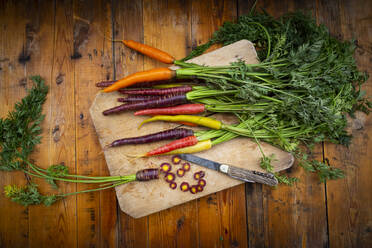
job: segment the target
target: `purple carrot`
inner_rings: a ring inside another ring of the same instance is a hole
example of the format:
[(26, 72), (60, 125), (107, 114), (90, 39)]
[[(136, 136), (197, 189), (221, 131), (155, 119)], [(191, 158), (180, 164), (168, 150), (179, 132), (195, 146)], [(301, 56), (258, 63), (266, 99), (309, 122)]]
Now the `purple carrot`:
[(184, 94), (190, 91), (192, 91), (192, 87), (190, 86), (181, 86), (177, 87), (168, 88), (160, 89), (120, 89), (119, 92), (123, 94), (136, 95), (169, 95), (180, 94)]
[(136, 180), (139, 181), (149, 181), (154, 179), (158, 179), (159, 177), (159, 169), (157, 168), (153, 168), (149, 169), (145, 169), (141, 170), (136, 173)]
[(117, 101), (120, 102), (137, 102), (146, 101), (156, 99), (162, 98), (158, 96), (151, 96), (135, 95), (129, 95), (128, 97), (124, 98), (117, 98)]
[(178, 139), (194, 135), (194, 134), (193, 130), (184, 128), (174, 128), (176, 129), (171, 129), (151, 134), (137, 137), (119, 139), (114, 141), (110, 144), (109, 143), (108, 147), (115, 147), (124, 145), (137, 144), (144, 144), (159, 141), (173, 139)]
[(117, 81), (103, 81), (96, 83), (96, 86), (99, 87), (104, 88), (110, 86), (116, 82)]
[(103, 111), (103, 115), (117, 114), (118, 113), (129, 110), (137, 110), (150, 108), (163, 107), (173, 106), (186, 103), (188, 102), (186, 96), (187, 95), (175, 95), (173, 96), (168, 96), (142, 102), (137, 102), (128, 104), (124, 104), (111, 108), (107, 110)]

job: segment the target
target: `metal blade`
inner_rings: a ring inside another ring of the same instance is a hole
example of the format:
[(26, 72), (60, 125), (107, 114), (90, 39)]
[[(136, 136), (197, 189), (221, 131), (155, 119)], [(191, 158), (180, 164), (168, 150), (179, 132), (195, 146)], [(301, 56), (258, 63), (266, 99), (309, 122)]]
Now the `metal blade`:
[[(190, 154), (179, 154), (180, 158), (187, 161), (194, 163), (199, 165), (216, 171), (221, 172), (220, 168), (221, 164), (217, 162), (206, 159)], [(243, 181), (254, 183), (254, 181), (246, 180)], [(235, 178), (238, 179), (240, 178)]]
[(189, 154), (179, 154), (180, 158), (187, 161), (200, 165), (204, 167), (218, 171), (221, 164), (217, 162), (212, 161), (207, 159), (202, 158)]
[(213, 161), (206, 159), (190, 154), (179, 154), (180, 158), (187, 161), (200, 165), (204, 167), (218, 171), (226, 174), (233, 178), (248, 182), (253, 182), (251, 183), (257, 182), (273, 186), (277, 184), (278, 182), (274, 175), (270, 173), (265, 173), (256, 171), (248, 170), (241, 168), (229, 165), (223, 164)]

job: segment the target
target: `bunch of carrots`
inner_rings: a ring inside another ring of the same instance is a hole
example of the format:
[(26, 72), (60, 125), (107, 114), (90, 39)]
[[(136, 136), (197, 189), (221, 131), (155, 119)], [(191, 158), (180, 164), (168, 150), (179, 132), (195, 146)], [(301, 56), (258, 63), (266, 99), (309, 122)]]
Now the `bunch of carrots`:
[[(164, 63), (173, 63), (183, 68), (174, 71), (168, 68), (161, 68), (135, 73), (117, 81), (106, 81), (97, 83), (97, 87), (104, 87), (103, 92), (107, 93), (116, 91), (128, 96), (117, 99), (124, 104), (103, 111), (104, 115), (118, 114), (124, 111), (135, 110), (134, 115), (148, 115), (153, 117), (144, 121), (141, 125), (153, 121), (168, 121), (182, 124), (204, 126), (211, 130), (195, 132), (191, 129), (177, 128), (137, 137), (132, 137), (116, 140), (106, 146), (106, 148), (132, 144), (144, 144), (163, 140), (176, 139), (165, 145), (143, 154), (139, 154), (138, 157), (143, 157), (184, 153), (194, 153), (209, 149), (213, 146), (240, 136), (263, 140), (283, 146), (288, 150), (294, 149), (286, 139), (296, 138), (307, 133), (303, 128), (281, 127), (286, 133), (280, 135), (261, 127), (266, 123), (270, 122), (270, 118), (262, 114), (271, 107), (268, 102), (252, 103), (248, 100), (236, 98), (240, 88), (226, 90), (206, 85), (203, 71), (220, 70), (224, 68), (206, 67), (200, 66), (200, 70), (195, 69), (195, 65), (175, 60), (171, 55), (152, 47), (137, 42), (124, 40), (123, 43), (129, 47), (148, 56)], [(241, 121), (235, 125), (228, 125), (212, 118), (198, 115), (207, 112), (235, 113)], [(247, 118), (247, 113), (257, 113), (253, 118)], [(196, 78), (205, 85), (195, 85), (195, 76)], [(249, 73), (252, 75), (264, 77), (264, 73)], [(185, 81), (192, 85), (184, 85)], [(266, 96), (267, 100), (273, 100)], [(187, 82), (188, 73), (190, 77)]]
[[(362, 84), (366, 82), (366, 75), (358, 71), (353, 55), (355, 47), (352, 43), (340, 41), (330, 36), (325, 26), (318, 26), (312, 18), (300, 13), (289, 14), (277, 20), (265, 14), (253, 13), (239, 18), (238, 23), (226, 23), (215, 33), (210, 41), (196, 48), (187, 58), (198, 55), (212, 44), (221, 43), (227, 45), (242, 39), (252, 40), (260, 48), (259, 55), (261, 62), (257, 64), (246, 64), (241, 60), (226, 66), (210, 67), (185, 62), (157, 49), (132, 41), (121, 41), (128, 47), (164, 63), (179, 66), (174, 70), (167, 68), (159, 68), (135, 73), (116, 81), (105, 81), (97, 84), (106, 93), (118, 91), (126, 96), (117, 99), (124, 104), (103, 111), (104, 115), (118, 114), (128, 110), (134, 110), (136, 115), (147, 115), (151, 117), (141, 124), (156, 121), (167, 121), (191, 125), (205, 126), (207, 130), (195, 132), (191, 129), (177, 128), (143, 136), (120, 139), (108, 144), (108, 148), (129, 144), (140, 144), (168, 139), (174, 139), (169, 144), (136, 156), (145, 157), (166, 154), (189, 153), (202, 151), (239, 136), (249, 137), (255, 140), (262, 154), (261, 166), (272, 173), (271, 158), (264, 155), (258, 141), (265, 141), (292, 153), (306, 170), (318, 173), (321, 180), (341, 178), (343, 173), (322, 162), (307, 159), (307, 153), (298, 148), (300, 143), (311, 149), (313, 144), (324, 141), (348, 145), (351, 137), (346, 130), (347, 124), (346, 117), (353, 114), (358, 110), (368, 113), (372, 109), (372, 104), (361, 90)], [(239, 119), (235, 125), (228, 125), (205, 115), (209, 113), (232, 113)]]

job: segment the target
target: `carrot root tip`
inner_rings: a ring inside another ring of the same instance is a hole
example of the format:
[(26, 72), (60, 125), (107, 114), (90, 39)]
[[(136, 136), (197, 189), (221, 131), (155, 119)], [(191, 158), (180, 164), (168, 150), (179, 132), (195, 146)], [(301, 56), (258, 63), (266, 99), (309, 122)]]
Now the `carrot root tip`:
[(104, 146), (102, 152), (106, 151), (107, 150), (112, 147), (112, 144), (108, 144)]
[(149, 122), (151, 122), (151, 120), (149, 119), (145, 119), (147, 120), (142, 121), (138, 127), (139, 130), (144, 124), (145, 124)]
[(125, 154), (125, 156), (132, 158), (140, 158), (147, 157), (147, 153), (143, 153), (145, 154)]

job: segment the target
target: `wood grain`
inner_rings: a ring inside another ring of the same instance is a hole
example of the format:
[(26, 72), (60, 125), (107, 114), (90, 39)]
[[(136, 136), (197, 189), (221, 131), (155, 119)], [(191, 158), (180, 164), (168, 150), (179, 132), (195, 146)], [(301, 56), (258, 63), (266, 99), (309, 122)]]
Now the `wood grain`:
[[(372, 185), (370, 178), (372, 171), (372, 154), (371, 152), (372, 120), (370, 115), (352, 129), (353, 140), (351, 144), (348, 148), (331, 144), (325, 144), (325, 157), (329, 159), (331, 165), (344, 170), (346, 174), (345, 179), (341, 180), (327, 182), (327, 199), (329, 231), (329, 241), (331, 246), (336, 247), (367, 247), (371, 246), (372, 233), (372, 196), (370, 192)], [(371, 75), (372, 57), (372, 52), (370, 44), (372, 39), (371, 26), (372, 21), (371, 17), (372, 5), (365, 1), (356, 1), (352, 2), (344, 1), (337, 1), (325, 2), (322, 5), (324, 12), (331, 13), (331, 18), (327, 19), (328, 25), (338, 27), (335, 32), (340, 38), (348, 40), (355, 38), (357, 39), (357, 48), (355, 54), (358, 66), (361, 71), (365, 71)], [(363, 88), (370, 96), (372, 93), (372, 80), (370, 78)]]
[[(150, 247), (150, 235), (153, 246), (238, 247), (371, 247), (372, 198), (369, 192), (372, 161), (370, 153), (371, 117), (364, 117), (364, 122), (354, 122), (352, 132), (354, 136), (353, 144), (348, 148), (326, 144), (324, 153), (332, 165), (346, 170), (348, 176), (343, 180), (333, 181), (320, 185), (316, 176), (308, 175), (294, 168), (289, 175), (299, 177), (301, 182), (292, 188), (281, 186), (274, 190), (258, 184), (246, 184), (246, 196), (240, 186), (204, 197), (151, 218), (147, 217), (135, 219), (120, 211), (111, 192), (95, 195), (93, 201), (89, 202), (91, 196), (71, 197), (48, 208), (41, 206), (25, 208), (14, 203), (0, 194), (0, 247), (47, 247), (52, 242), (55, 247), (82, 247), (90, 245), (94, 247)], [(232, 20), (250, 10), (254, 0), (219, 1), (172, 1), (166, 2), (103, 0), (90, 3), (86, 1), (8, 1), (0, 0), (0, 117), (4, 116), (14, 103), (23, 97), (31, 84), (27, 76), (40, 73), (51, 87), (43, 112), (47, 115), (43, 125), (43, 140), (32, 157), (40, 166), (45, 167), (54, 162), (65, 162), (73, 173), (75, 169), (83, 173), (90, 173), (86, 160), (98, 167), (91, 169), (97, 175), (107, 173), (101, 155), (94, 155), (92, 151), (100, 151), (96, 140), (91, 132), (91, 122), (84, 106), (90, 101), (94, 90), (86, 85), (94, 75), (94, 82), (113, 78), (108, 72), (116, 71), (116, 78), (144, 69), (143, 56), (115, 42), (111, 56), (114, 60), (113, 69), (102, 68), (100, 50), (109, 51), (109, 44), (99, 37), (96, 27), (89, 25), (88, 40), (83, 46), (77, 46), (79, 40), (73, 38), (78, 16), (82, 17), (99, 26), (105, 34), (113, 27), (112, 38), (128, 38), (140, 41), (147, 41), (174, 54), (187, 54), (191, 48), (205, 41), (223, 20)], [(298, 1), (290, 0), (283, 1), (259, 0), (258, 7), (266, 7), (271, 14), (280, 15), (290, 10), (301, 9), (311, 10), (318, 22), (326, 24), (334, 36), (344, 39), (354, 38), (358, 40), (356, 55), (360, 69), (371, 72), (371, 2), (335, 0)], [(25, 176), (19, 172), (0, 172), (0, 192), (5, 184), (26, 184)], [(56, 192), (42, 180), (36, 180), (43, 193)], [(76, 191), (77, 187), (73, 184), (61, 184), (60, 192)], [(159, 67), (163, 64), (146, 59), (146, 68)], [(71, 60), (74, 50), (79, 47), (80, 59)], [(322, 160), (322, 147), (317, 147), (315, 157)], [(371, 95), (371, 79), (364, 88)], [(109, 21), (110, 9), (106, 4), (112, 4), (113, 18)], [(93, 209), (94, 221), (88, 213), (87, 207)], [(84, 145), (85, 141), (90, 150), (86, 156)], [(88, 92), (84, 100), (84, 89)], [(167, 12), (168, 4), (171, 11)]]
[[(73, 31), (74, 35), (73, 45), (74, 53), (77, 57), (82, 56), (74, 60), (74, 77), (76, 92), (76, 141), (77, 173), (83, 175), (109, 175), (108, 170), (100, 149), (94, 127), (88, 111), (90, 105), (94, 99), (97, 90), (94, 86), (98, 79), (108, 80), (113, 78), (112, 50), (110, 38), (112, 33), (111, 18), (111, 1), (97, 0), (95, 1), (74, 1)], [(116, 201), (114, 190), (108, 190), (100, 192), (92, 192), (87, 194), (79, 195), (77, 201), (78, 247), (90, 247), (98, 244), (99, 247), (114, 247), (117, 242), (117, 233), (116, 224), (117, 220)], [(84, 190), (97, 187), (97, 185), (78, 185), (78, 190)], [(92, 4), (96, 7), (91, 9)]]
[[(23, 54), (23, 49), (26, 42), (26, 31), (25, 26), (26, 22), (25, 11), (22, 7), (21, 3), (18, 4), (5, 1), (0, 1), (0, 69), (0, 115), (2, 118), (6, 116), (7, 112), (13, 110), (14, 104), (26, 95), (25, 89), (28, 85), (28, 81), (25, 74), (25, 66), (18, 61), (19, 55)], [(28, 226), (29, 222), (29, 209), (12, 202), (2, 193), (0, 195), (0, 247), (27, 247), (29, 244), (29, 230)], [(0, 191), (3, 191), (4, 186), (11, 184), (26, 185), (26, 179), (23, 173), (19, 172), (1, 172), (0, 183)]]
[[(183, 58), (189, 50), (187, 47), (190, 41), (189, 31), (190, 27), (189, 20), (189, 1), (179, 1), (175, 0), (167, 1), (150, 1), (144, 0), (143, 6), (144, 43), (156, 47), (169, 53), (177, 59)], [(148, 228), (149, 236), (149, 247), (198, 247), (197, 209), (196, 202), (191, 202), (150, 216)], [(144, 69), (160, 67), (164, 67), (164, 64), (145, 57), (144, 62)]]
[[(220, 246), (229, 247), (234, 247), (238, 245), (245, 247), (247, 244), (247, 234), (245, 212), (245, 202), (240, 200), (245, 196), (244, 186), (240, 185), (233, 188), (204, 197), (198, 200), (199, 226), (199, 231), (200, 247), (216, 247)], [(199, 1), (193, 1), (191, 14), (192, 20), (191, 26), (192, 34), (192, 46), (195, 47), (208, 41), (212, 35), (224, 21), (232, 21), (236, 19), (237, 7), (235, 1), (222, 1), (218, 2), (212, 1), (203, 2)], [(234, 224), (229, 222), (230, 218), (234, 218)], [(239, 216), (236, 220), (233, 216)]]
[[(286, 173), (291, 177), (297, 177), (300, 181), (291, 187), (280, 185), (274, 190), (266, 186), (247, 184), (247, 207), (249, 238), (249, 245), (253, 247), (318, 247), (327, 245), (327, 226), (325, 202), (325, 192), (324, 185), (319, 183), (316, 176), (307, 173), (296, 165)], [(315, 2), (305, 1), (283, 1), (279, 2), (269, 1), (257, 1), (257, 7), (258, 11), (262, 6), (270, 15), (279, 16), (286, 12), (300, 9), (309, 10), (315, 10)], [(314, 156), (315, 159), (322, 160), (322, 146), (320, 145), (315, 149)], [(248, 7), (245, 11), (241, 11), (240, 14), (246, 13), (251, 10)]]
[[(66, 1), (55, 6), (52, 2), (36, 5), (30, 2), (27, 8), (30, 16), (31, 29), (34, 29), (37, 36), (34, 37), (34, 59), (30, 60), (30, 68), (29, 75), (39, 74), (45, 78), (50, 86), (49, 90), (48, 99), (44, 106), (47, 115), (43, 124), (44, 130), (44, 138), (40, 147), (40, 156), (37, 156), (36, 164), (44, 168), (52, 164), (63, 163), (68, 167), (71, 174), (75, 172), (75, 134), (74, 91), (73, 67), (70, 58), (70, 44), (65, 41), (72, 37), (72, 31), (69, 27), (72, 23), (72, 1)], [(76, 197), (73, 196), (59, 201), (48, 209), (43, 205), (30, 207), (30, 247), (44, 247), (50, 245), (50, 236), (54, 237), (55, 243), (61, 247), (66, 246), (76, 246), (77, 242), (76, 231)], [(76, 184), (60, 183), (58, 191), (51, 191), (51, 187), (43, 181), (36, 180), (43, 193), (56, 192), (60, 193), (76, 191)], [(64, 83), (57, 84), (57, 77), (61, 78), (63, 74)], [(43, 8), (54, 10), (46, 14), (42, 13)], [(40, 20), (40, 27), (37, 21)]]
[[(113, 39), (131, 39), (136, 41), (143, 42), (143, 18), (142, 1), (113, 1)], [(138, 219), (133, 218), (121, 211), (118, 206), (119, 226), (118, 225), (119, 240), (119, 247), (148, 247), (148, 218), (146, 217)], [(114, 78), (118, 79), (135, 72), (143, 70), (143, 56), (119, 43), (115, 43), (113, 52), (114, 60)]]

